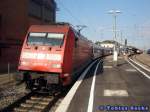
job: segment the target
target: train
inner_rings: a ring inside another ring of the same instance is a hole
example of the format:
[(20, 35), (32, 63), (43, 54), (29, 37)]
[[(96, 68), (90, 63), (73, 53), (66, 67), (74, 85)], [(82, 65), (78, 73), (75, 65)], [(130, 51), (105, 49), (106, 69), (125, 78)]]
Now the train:
[(93, 58), (95, 59), (105, 56), (111, 55), (113, 51), (113, 49), (111, 48), (102, 47), (99, 45), (97, 45), (93, 43), (92, 47), (94, 48), (92, 48), (93, 52)]
[(22, 48), (19, 61), (18, 68), (19, 73), (18, 76), (20, 80), (25, 81), (26, 85), (27, 85), (27, 89), (33, 90), (36, 89), (45, 89), (49, 91), (51, 90), (52, 86), (56, 87), (57, 86), (62, 88), (72, 84), (77, 77), (79, 77), (79, 73), (90, 63), (95, 59), (102, 56), (110, 54), (110, 50), (104, 49), (94, 44), (86, 38), (73, 28), (70, 24), (66, 23), (56, 23), (58, 24), (46, 25), (32, 25), (29, 29), (25, 37)]

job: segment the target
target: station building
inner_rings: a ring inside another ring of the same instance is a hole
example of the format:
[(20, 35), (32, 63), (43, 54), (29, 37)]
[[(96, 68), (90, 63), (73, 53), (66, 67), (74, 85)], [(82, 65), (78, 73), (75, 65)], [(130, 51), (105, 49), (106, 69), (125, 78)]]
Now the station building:
[(101, 47), (108, 48), (114, 48), (114, 43), (101, 43)]
[(34, 25), (45, 24), (55, 23), (56, 19), (56, 7), (57, 9), (56, 2), (53, 0), (1, 0), (0, 7), (0, 68), (0, 72), (7, 68), (8, 62), (10, 66), (10, 68), (16, 68), (16, 67), (20, 53), (21, 47), (26, 33), (30, 25)]

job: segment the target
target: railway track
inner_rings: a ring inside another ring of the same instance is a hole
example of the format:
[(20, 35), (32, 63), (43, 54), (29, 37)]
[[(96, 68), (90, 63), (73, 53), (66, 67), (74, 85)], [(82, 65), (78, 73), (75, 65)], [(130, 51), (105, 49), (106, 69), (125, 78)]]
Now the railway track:
[(54, 96), (51, 95), (51, 96), (47, 94), (41, 94), (34, 92), (32, 92), (21, 98), (12, 104), (5, 108), (1, 110), (0, 111), (1, 112), (48, 112), (52, 107), (58, 100), (59, 99), (62, 97), (62, 93), (59, 92), (54, 94), (56, 95)]
[[(19, 98), (12, 102), (14, 103), (10, 103), (8, 102), (14, 100), (14, 99), (7, 98), (6, 100), (9, 99), (11, 99), (7, 102), (8, 104), (9, 105), (5, 104), (7, 106), (5, 106), (0, 109), (0, 112), (48, 112), (51, 108), (54, 109), (51, 107), (55, 107), (55, 103), (58, 103), (56, 102), (62, 98), (60, 97), (64, 97), (64, 96), (68, 90), (67, 90), (62, 92), (58, 91), (60, 92), (55, 92), (55, 94), (51, 95), (50, 95), (46, 93), (37, 93), (36, 91), (31, 93), (29, 93), (27, 92), (25, 96), (23, 94), (23, 97)], [(0, 91), (4, 91), (4, 96), (5, 94), (5, 90), (8, 90), (6, 89), (14, 87), (17, 88), (21, 86), (22, 85), (15, 85), (18, 84), (14, 81), (10, 81), (6, 82), (5, 80), (5, 82), (1, 84), (0, 82)], [(0, 78), (1, 82), (3, 79), (7, 79), (8, 75), (2, 76), (1, 74)], [(6, 101), (1, 101), (2, 103)], [(22, 90), (20, 91), (19, 89), (20, 93)], [(12, 92), (17, 92), (15, 91), (14, 91)], [(10, 94), (6, 95), (9, 96), (9, 95)], [(2, 97), (1, 95), (0, 97)]]
[(15, 82), (14, 78), (13, 77), (14, 74), (12, 72), (11, 74), (7, 75), (9, 74), (4, 74), (0, 75), (0, 86), (3, 85), (7, 85), (7, 84)]
[(136, 55), (134, 55), (130, 58), (133, 59), (134, 59), (143, 65), (148, 67), (149, 69), (150, 66), (149, 65), (144, 62), (146, 61), (140, 60), (138, 59)]
[[(20, 98), (11, 104), (1, 110), (0, 111), (1, 112), (48, 112), (54, 109), (52, 108), (56, 106), (59, 101), (60, 100), (67, 94), (71, 86), (70, 84), (70, 87), (67, 88), (62, 91), (64, 92), (55, 92), (55, 94), (53, 95), (46, 94), (40, 93), (40, 94), (35, 91), (36, 92), (29, 93), (24, 96), (25, 97)], [(81, 74), (83, 72), (82, 70)]]

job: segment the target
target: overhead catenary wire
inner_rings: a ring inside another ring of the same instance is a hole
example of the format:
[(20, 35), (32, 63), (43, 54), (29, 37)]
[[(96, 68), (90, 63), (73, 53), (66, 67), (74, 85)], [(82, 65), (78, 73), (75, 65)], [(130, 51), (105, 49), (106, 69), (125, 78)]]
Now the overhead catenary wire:
[(68, 14), (77, 22), (81, 24), (83, 23), (77, 18), (77, 17), (73, 15), (71, 11), (60, 1), (62, 0), (57, 0), (59, 3)]
[[(84, 24), (85, 23), (75, 16), (74, 16), (74, 14), (61, 2), (61, 0), (57, 0), (62, 7), (76, 22), (82, 25), (86, 25), (86, 24)], [(97, 33), (97, 31), (95, 30), (95, 28), (93, 28), (92, 26), (94, 25), (90, 25), (90, 27), (88, 27), (90, 31), (91, 30), (92, 32)], [(77, 27), (73, 25), (74, 27)], [(92, 28), (91, 28), (92, 27)]]

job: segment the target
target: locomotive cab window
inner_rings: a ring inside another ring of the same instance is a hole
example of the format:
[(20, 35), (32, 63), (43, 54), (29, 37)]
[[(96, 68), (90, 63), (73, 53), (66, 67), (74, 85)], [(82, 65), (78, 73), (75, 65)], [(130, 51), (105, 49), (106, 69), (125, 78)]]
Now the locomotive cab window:
[(44, 38), (46, 38), (46, 33), (30, 33), (28, 37), (27, 43), (30, 45), (43, 45), (44, 43)]
[(48, 33), (47, 39), (45, 43), (47, 45), (57, 46), (61, 46), (63, 43), (64, 34)]
[(43, 45), (58, 46), (62, 46), (64, 38), (64, 34), (58, 33), (30, 33), (28, 37), (27, 43), (30, 45)]

